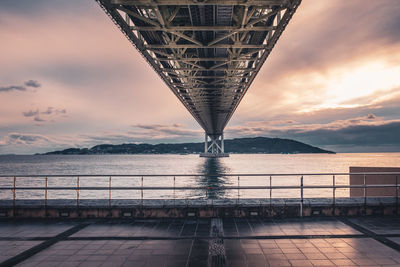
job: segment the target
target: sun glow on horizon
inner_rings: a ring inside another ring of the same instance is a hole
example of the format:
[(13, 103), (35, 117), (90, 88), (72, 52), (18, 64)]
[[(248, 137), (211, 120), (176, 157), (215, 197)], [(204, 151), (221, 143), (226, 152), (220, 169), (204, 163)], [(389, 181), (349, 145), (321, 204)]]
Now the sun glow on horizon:
[(338, 68), (328, 72), (327, 74), (313, 74), (313, 83), (319, 85), (323, 93), (317, 97), (322, 101), (317, 105), (309, 106), (299, 112), (307, 112), (329, 108), (353, 108), (364, 104), (356, 100), (373, 95), (375, 93), (381, 92), (382, 94), (378, 95), (371, 99), (371, 103), (385, 99), (388, 93), (392, 93), (397, 87), (400, 93), (400, 66), (390, 65), (383, 61), (374, 61), (372, 62), (364, 63), (353, 68), (349, 67)]

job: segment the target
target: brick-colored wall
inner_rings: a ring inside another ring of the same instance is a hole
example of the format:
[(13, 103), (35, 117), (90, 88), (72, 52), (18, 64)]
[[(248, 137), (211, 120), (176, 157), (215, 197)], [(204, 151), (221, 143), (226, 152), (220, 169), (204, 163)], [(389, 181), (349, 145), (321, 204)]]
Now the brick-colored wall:
[[(373, 174), (369, 175), (367, 173), (366, 178), (366, 184), (369, 185), (392, 184), (396, 184), (396, 175), (377, 175)], [(400, 167), (350, 167), (349, 171), (350, 173), (371, 172), (400, 172)], [(366, 191), (368, 197), (396, 196), (395, 188), (370, 188)], [(350, 175), (350, 185), (364, 185), (364, 175)], [(364, 189), (354, 188), (350, 188), (350, 197), (360, 197), (364, 196)], [(400, 184), (400, 175), (398, 175), (398, 181)], [(400, 190), (399, 193), (400, 196)]]

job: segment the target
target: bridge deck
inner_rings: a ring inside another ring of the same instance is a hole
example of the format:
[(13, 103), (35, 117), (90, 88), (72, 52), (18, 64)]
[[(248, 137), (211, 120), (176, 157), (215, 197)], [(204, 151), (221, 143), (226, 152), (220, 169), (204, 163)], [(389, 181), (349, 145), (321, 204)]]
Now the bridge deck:
[(212, 139), (220, 136), (229, 120), (297, 8), (301, 0), (269, 0), (265, 1), (251, 0), (212, 0), (202, 1), (188, 0), (164, 1), (136, 0), (97, 0), (102, 7), (163, 80)]

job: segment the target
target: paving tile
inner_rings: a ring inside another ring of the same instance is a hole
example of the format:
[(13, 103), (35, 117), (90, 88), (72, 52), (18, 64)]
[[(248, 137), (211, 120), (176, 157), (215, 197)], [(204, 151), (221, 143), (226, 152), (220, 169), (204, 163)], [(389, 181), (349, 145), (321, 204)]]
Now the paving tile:
[(248, 264), (248, 266), (255, 267), (269, 267), (269, 263), (265, 261), (249, 261)]
[(343, 254), (339, 252), (334, 252), (336, 253), (324, 253), (325, 256), (329, 259), (346, 259), (347, 257)]
[(57, 261), (45, 261), (47, 262), (42, 262), (36, 265), (37, 266), (51, 267), (55, 267), (60, 265), (63, 262)]
[(79, 266), (80, 264), (80, 262), (63, 262), (58, 265), (60, 267), (72, 267)]
[(98, 250), (94, 249), (84, 249), (77, 251), (76, 255), (91, 255), (96, 254), (96, 251)]
[(272, 266), (280, 266), (284, 267), (288, 266), (292, 266), (290, 262), (287, 260), (268, 260), (269, 265)]
[(351, 218), (350, 221), (363, 227), (377, 234), (400, 234), (400, 218), (392, 217), (368, 217), (364, 218)]
[(299, 249), (295, 248), (281, 248), (282, 252), (285, 254), (290, 253), (288, 254), (295, 253), (302, 253)]
[(304, 253), (304, 255), (305, 255), (307, 259), (312, 260), (323, 260), (328, 258), (323, 254), (321, 253)]
[(289, 260), (292, 266), (313, 266), (312, 262), (308, 260), (298, 259), (291, 259), (293, 260)]
[(171, 261), (167, 261), (165, 264), (165, 267), (171, 267), (182, 266), (186, 266), (186, 262), (187, 264), (186, 260), (175, 260)]
[(354, 266), (357, 264), (355, 263), (349, 259), (334, 259), (332, 260), (331, 260), (335, 265), (340, 266)]
[(127, 261), (121, 265), (124, 267), (133, 267), (133, 266), (137, 267), (141, 267), (145, 266), (146, 262), (144, 261)]
[(203, 267), (207, 266), (208, 262), (207, 260), (192, 260), (187, 263), (187, 267)]
[[(246, 266), (246, 261), (242, 260), (229, 260), (231, 261), (227, 261), (227, 266), (234, 267), (241, 267)], [(176, 265), (173, 267), (177, 266), (179, 265)], [(185, 265), (180, 265), (183, 266)]]
[(318, 249), (320, 250), (320, 251), (325, 254), (328, 253), (328, 254), (333, 253), (339, 253), (341, 252), (337, 249), (333, 247), (322, 247)]
[(41, 243), (40, 241), (0, 241), (0, 262), (2, 262), (19, 254)]
[(261, 248), (266, 249), (277, 249), (280, 247), (275, 243), (260, 243)]
[(124, 261), (118, 260), (114, 260), (112, 261), (107, 261), (102, 264), (101, 267), (115, 267), (122, 266), (124, 263)]
[(103, 263), (103, 261), (86, 261), (82, 262), (79, 266), (86, 267), (100, 267)]
[(144, 266), (147, 267), (164, 267), (165, 261), (161, 260), (148, 260)]
[(373, 260), (366, 258), (351, 258), (352, 261), (358, 265), (369, 266), (377, 265), (377, 263)]
[(268, 259), (266, 260), (287, 260), (287, 258), (285, 254), (281, 253), (276, 253), (278, 254), (268, 254), (264, 256)]
[(284, 255), (288, 258), (286, 259), (293, 260), (307, 260), (307, 259), (305, 255), (301, 253), (284, 253)]
[(263, 248), (262, 250), (264, 254), (271, 254), (282, 253), (282, 250), (278, 248)]
[(311, 261), (314, 267), (315, 266), (335, 266), (335, 265), (332, 261), (328, 260), (311, 260)]
[(393, 265), (397, 264), (397, 262), (389, 258), (384, 258), (374, 257), (373, 260), (374, 261), (378, 264), (383, 265)]
[(104, 256), (106, 255), (97, 254), (99, 255), (92, 255), (87, 258), (86, 261), (103, 261), (103, 262), (110, 256)]
[(55, 236), (59, 234), (76, 225), (76, 223), (64, 222), (60, 222), (52, 223), (44, 221), (42, 222), (0, 222), (0, 237), (50, 237)]
[(135, 255), (151, 255), (153, 252), (153, 250), (151, 249), (135, 249), (132, 254)]
[(341, 254), (345, 255), (347, 258), (352, 259), (362, 259), (366, 257), (367, 256), (363, 253), (358, 252), (354, 252), (348, 253), (345, 252)]
[(245, 254), (249, 254), (262, 255), (263, 253), (263, 251), (261, 249), (257, 248), (253, 249), (244, 249)]
[(231, 260), (238, 261), (246, 260), (246, 255), (241, 253), (232, 253), (226, 252), (225, 254), (227, 258), (227, 259)]
[(318, 248), (312, 247), (302, 247), (298, 248), (300, 249), (302, 253), (321, 253), (320, 250), (316, 249)]

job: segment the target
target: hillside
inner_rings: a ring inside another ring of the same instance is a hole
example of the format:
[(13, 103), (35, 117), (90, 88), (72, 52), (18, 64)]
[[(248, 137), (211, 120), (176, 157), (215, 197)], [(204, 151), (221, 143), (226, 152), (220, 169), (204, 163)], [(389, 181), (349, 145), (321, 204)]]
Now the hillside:
[[(69, 148), (64, 150), (45, 153), (46, 154), (100, 154), (166, 154), (199, 153), (204, 151), (204, 143), (180, 143), (176, 144), (170, 143), (162, 143), (160, 144), (122, 144), (118, 145), (104, 144), (98, 145), (91, 148)], [(277, 154), (286, 153), (290, 154), (305, 153), (334, 153), (334, 152), (321, 149), (298, 141), (287, 139), (260, 137), (253, 138), (238, 138), (229, 140), (225, 140), (225, 153), (260, 153)]]

